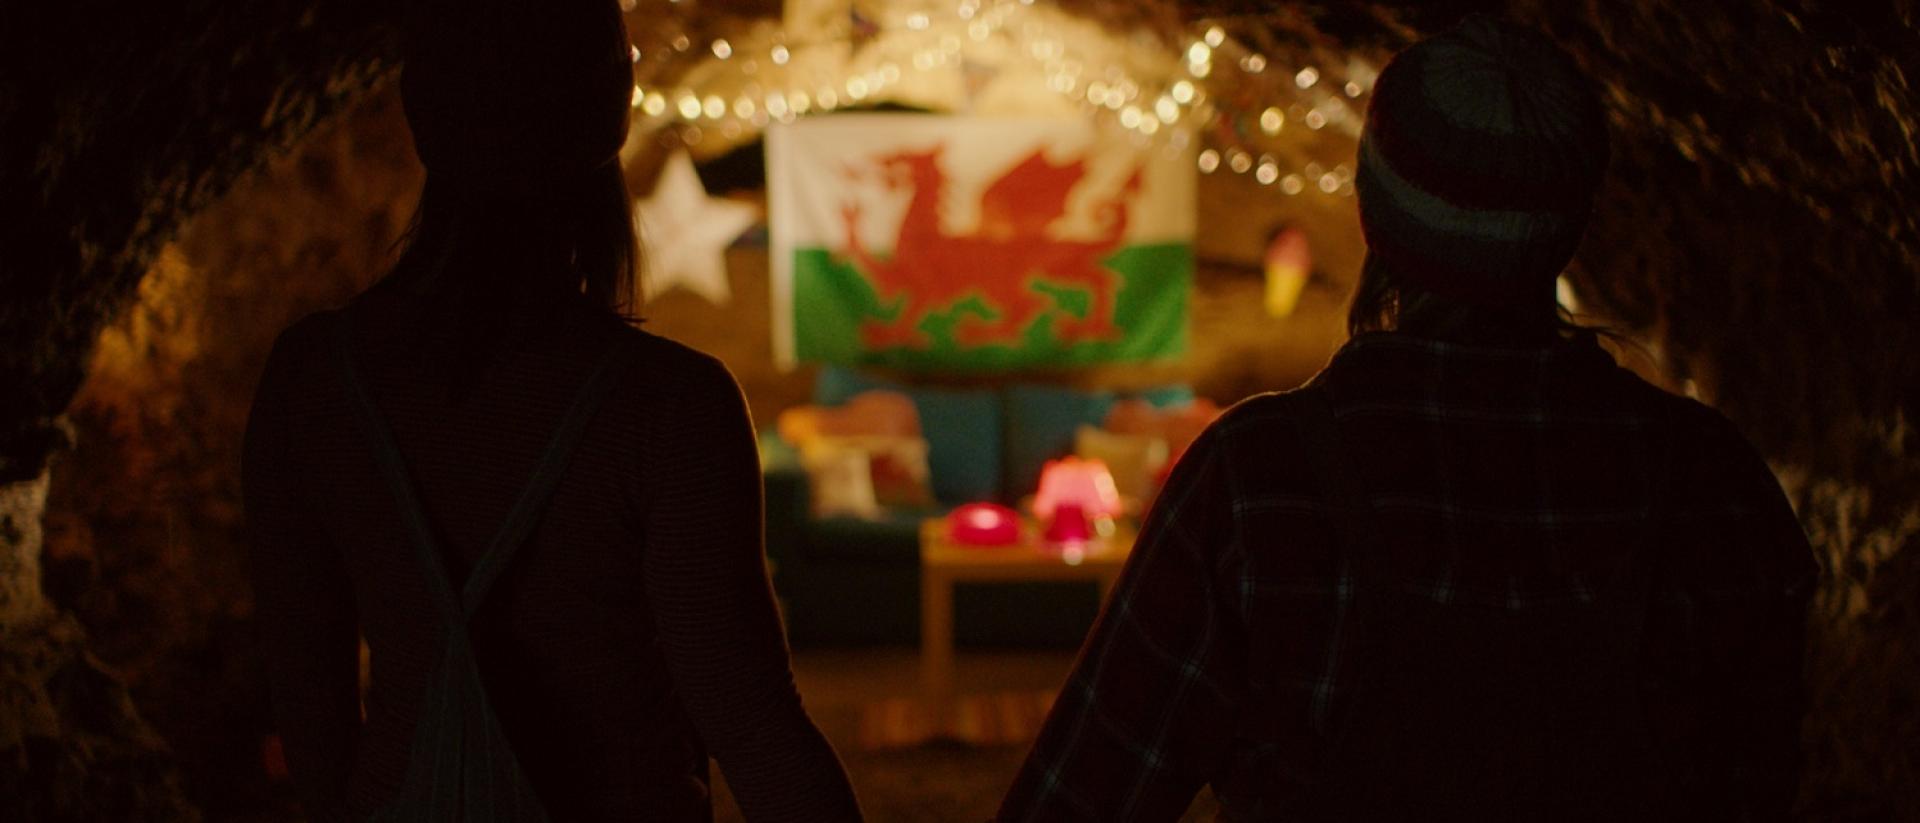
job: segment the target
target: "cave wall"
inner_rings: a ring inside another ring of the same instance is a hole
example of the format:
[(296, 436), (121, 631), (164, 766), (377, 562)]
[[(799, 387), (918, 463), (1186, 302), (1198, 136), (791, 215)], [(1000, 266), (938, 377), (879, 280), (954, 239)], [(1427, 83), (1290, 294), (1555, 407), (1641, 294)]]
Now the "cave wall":
[(200, 817), (180, 783), (169, 743), (137, 711), (118, 673), (91, 652), (83, 622), (38, 594), (42, 510), (50, 457), (67, 445), (69, 428), (62, 416), (83, 380), (102, 327), (128, 304), (158, 250), (185, 217), (222, 194), (233, 180), (292, 143), (392, 72), (394, 39), (382, 22), (392, 9), (372, 0), (264, 0), (240, 4), (199, 0), (131, 5), (77, 0), (9, 10), (0, 26), (0, 215), (0, 444), (0, 575), (8, 580), (0, 589), (0, 819), (43, 821), (193, 821)]
[[(1913, 78), (1920, 75), (1920, 17), (1912, 0), (1849, 8), (1806, 2), (1570, 4), (1517, 0), (1509, 3), (1189, 3), (1183, 11), (1307, 56), (1352, 50), (1378, 57), (1470, 9), (1500, 8), (1545, 27), (1597, 76), (1614, 117), (1617, 158), (1592, 231), (1571, 274), (1583, 302), (1644, 343), (1673, 388), (1691, 390), (1729, 415), (1773, 460), (1828, 568), (1810, 625), (1807, 812), (1812, 819), (1911, 819), (1920, 807), (1920, 721), (1914, 671), (1920, 671), (1920, 482), (1910, 434), (1920, 367), (1912, 356), (1920, 242)], [(137, 731), (138, 721), (106, 680), (53, 673), (96, 672), (76, 622), (24, 592), (39, 546), (37, 486), (106, 323), (133, 301), (143, 275), (216, 277), (210, 270), (155, 255), (186, 217), (384, 77), (392, 44), (380, 22), (392, 9), (368, 2), (267, 1), (238, 5), (183, 1), (120, 9), (91, 1), (48, 8), (44, 26), (0, 28), (0, 201), (26, 218), (0, 226), (0, 494), (11, 520), (0, 532), (0, 659), (0, 762), (100, 769), (157, 789), (130, 801), (173, 810), (162, 745)], [(91, 516), (48, 525), (57, 598), (97, 620), (135, 620), (87, 584), (123, 565), (153, 564), (164, 581), (179, 558), (114, 557), (113, 538), (83, 533), (114, 521)], [(40, 724), (54, 705), (88, 705), (97, 727), (77, 719)], [(207, 603), (189, 613), (211, 625), (237, 606)], [(267, 175), (297, 190), (299, 170), (282, 167)], [(126, 427), (124, 411), (74, 408)], [(351, 284), (310, 283), (316, 302)], [(217, 300), (218, 289), (173, 285), (200, 300)], [(144, 765), (113, 772), (105, 765), (123, 753)], [(38, 755), (17, 743), (39, 733)]]
[(251, 590), (246, 578), (239, 484), (239, 448), (255, 384), (277, 332), (311, 311), (335, 307), (373, 281), (408, 223), (422, 177), (391, 88), (377, 91), (244, 179), (182, 226), (141, 280), (136, 300), (101, 333), (84, 382), (66, 414), (75, 445), (55, 462), (47, 510), (46, 590), (55, 603), (78, 617), (93, 639), (93, 653), (124, 675), (134, 699), (179, 756), (188, 797), (215, 818), (284, 801), (263, 767), (262, 745), (270, 731), (264, 682), (253, 644)]

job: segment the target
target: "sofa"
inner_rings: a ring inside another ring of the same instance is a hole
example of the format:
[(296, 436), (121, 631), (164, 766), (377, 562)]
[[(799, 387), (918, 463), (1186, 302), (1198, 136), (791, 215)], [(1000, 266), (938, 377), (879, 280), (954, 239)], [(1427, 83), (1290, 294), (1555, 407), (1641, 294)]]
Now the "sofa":
[[(925, 440), (933, 506), (887, 510), (874, 517), (814, 516), (808, 477), (792, 447), (771, 430), (761, 435), (767, 507), (767, 545), (791, 640), (797, 646), (916, 645), (919, 631), (919, 525), (924, 520), (965, 502), (992, 501), (1015, 505), (1034, 492), (1043, 462), (1072, 452), (1076, 432), (1083, 425), (1099, 426), (1115, 403), (1130, 395), (1164, 408), (1193, 402), (1191, 389), (1175, 385), (1129, 394), (1024, 382), (969, 389), (907, 385), (836, 367), (824, 367), (815, 383), (814, 404), (837, 407), (861, 392), (879, 389), (901, 392), (912, 399)], [(1080, 643), (1098, 611), (1098, 593), (1091, 583), (1039, 582), (962, 585), (955, 592), (955, 641), (962, 647), (1025, 648), (1074, 648)]]

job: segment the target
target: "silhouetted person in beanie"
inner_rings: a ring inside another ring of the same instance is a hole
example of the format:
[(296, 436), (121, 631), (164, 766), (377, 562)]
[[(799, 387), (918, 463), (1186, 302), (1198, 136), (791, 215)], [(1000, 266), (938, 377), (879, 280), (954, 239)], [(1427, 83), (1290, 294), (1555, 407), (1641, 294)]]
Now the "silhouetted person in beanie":
[(1356, 180), (1368, 256), (1349, 317), (1352, 338), (1305, 388), (1248, 399), (1230, 410), (1187, 451), (1148, 517), (1126, 569), (998, 816), (1004, 822), (1176, 820), (1202, 784), (1211, 784), (1229, 821), (1720, 821), (1785, 819), (1796, 791), (1804, 608), (1817, 571), (1804, 535), (1767, 466), (1726, 420), (1705, 406), (1664, 393), (1616, 366), (1590, 333), (1561, 322), (1554, 281), (1577, 247), (1608, 157), (1604, 113), (1567, 55), (1539, 35), (1487, 17), (1474, 17), (1399, 54), (1378, 77), (1359, 151)]
[[(418, 821), (710, 821), (709, 756), (717, 759), (749, 821), (851, 821), (860, 814), (840, 762), (802, 708), (764, 562), (758, 454), (743, 397), (726, 368), (714, 358), (633, 328), (624, 316), (633, 280), (635, 242), (618, 152), (626, 138), (631, 78), (628, 41), (614, 0), (485, 1), (422, 7), (410, 25), (402, 98), (428, 176), (409, 244), (389, 276), (343, 309), (303, 319), (277, 340), (255, 401), (246, 439), (244, 478), (257, 606), (278, 727), (301, 798), (314, 819)], [(370, 648), (371, 684), (363, 703), (357, 685), (359, 640)]]

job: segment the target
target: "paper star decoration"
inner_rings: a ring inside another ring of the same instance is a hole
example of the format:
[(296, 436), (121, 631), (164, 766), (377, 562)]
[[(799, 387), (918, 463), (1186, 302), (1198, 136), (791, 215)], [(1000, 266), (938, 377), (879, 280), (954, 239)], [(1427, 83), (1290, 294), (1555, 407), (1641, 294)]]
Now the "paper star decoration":
[(636, 226), (642, 238), (646, 296), (650, 298), (681, 286), (720, 306), (731, 300), (724, 252), (727, 246), (759, 219), (759, 209), (750, 204), (708, 196), (687, 153), (681, 150), (668, 159), (650, 197), (636, 201)]

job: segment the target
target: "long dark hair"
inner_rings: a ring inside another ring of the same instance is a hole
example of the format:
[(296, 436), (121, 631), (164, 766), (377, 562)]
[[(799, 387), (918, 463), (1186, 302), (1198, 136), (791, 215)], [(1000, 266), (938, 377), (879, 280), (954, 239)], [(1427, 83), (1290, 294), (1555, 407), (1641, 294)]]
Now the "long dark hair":
[(1363, 261), (1361, 275), (1349, 307), (1347, 325), (1350, 337), (1380, 331), (1404, 331), (1466, 342), (1537, 342), (1555, 339), (1582, 330), (1556, 302), (1554, 280), (1544, 280), (1537, 296), (1507, 307), (1496, 308), (1449, 297), (1420, 286), (1417, 280), (1397, 271), (1386, 259), (1370, 250)]
[(466, 180), (429, 176), (393, 269), (378, 287), (412, 306), (449, 371), (456, 394), (502, 353), (513, 349), (561, 314), (584, 305), (630, 322), (638, 322), (638, 299), (635, 292), (638, 250), (625, 177), (617, 161), (589, 171), (560, 176), (532, 185), (474, 185)]

